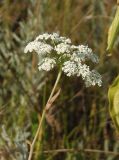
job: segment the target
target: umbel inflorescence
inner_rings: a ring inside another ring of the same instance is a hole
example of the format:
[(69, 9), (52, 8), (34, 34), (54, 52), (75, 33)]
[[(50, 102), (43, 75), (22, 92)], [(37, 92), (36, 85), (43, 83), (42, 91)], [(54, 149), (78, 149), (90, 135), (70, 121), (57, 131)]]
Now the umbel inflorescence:
[(87, 60), (90, 60), (95, 63), (99, 63), (97, 62), (99, 61), (97, 55), (93, 54), (92, 49), (91, 49), (87, 46), (81, 45), (75, 46), (77, 45), (72, 45), (71, 40), (68, 38), (60, 36), (58, 33), (56, 33), (50, 34), (46, 33), (41, 35), (40, 35), (33, 41), (29, 43), (28, 44), (25, 48), (24, 53), (36, 51), (35, 52), (38, 54), (39, 58), (39, 62), (38, 66), (39, 70), (49, 71), (53, 69), (55, 67), (59, 68), (68, 76), (81, 76), (83, 79), (87, 87), (93, 85), (93, 86), (97, 84), (99, 86), (101, 86), (102, 81), (101, 79), (101, 75), (95, 70), (90, 70), (90, 68), (86, 63)]

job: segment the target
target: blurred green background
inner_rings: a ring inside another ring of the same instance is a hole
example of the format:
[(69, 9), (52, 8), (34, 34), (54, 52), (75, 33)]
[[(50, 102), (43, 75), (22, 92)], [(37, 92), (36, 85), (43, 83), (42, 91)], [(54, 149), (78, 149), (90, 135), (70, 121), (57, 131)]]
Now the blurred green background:
[[(63, 74), (60, 84), (62, 90), (60, 95), (54, 105), (51, 114), (51, 119), (47, 120), (42, 133), (43, 137), (42, 143), (37, 142), (34, 155), (33, 160), (111, 160), (119, 160), (119, 155), (106, 153), (106, 154), (95, 152), (97, 153), (87, 152), (70, 152), (60, 153), (54, 152), (47, 154), (43, 152), (45, 150), (61, 149), (63, 148), (67, 149), (74, 148), (74, 150), (78, 148), (82, 150), (87, 149), (93, 149), (105, 151), (105, 152), (110, 151), (119, 152), (119, 135), (116, 131), (109, 114), (109, 106), (107, 96), (108, 87), (119, 72), (119, 47), (118, 45), (119, 39), (116, 40), (112, 55), (106, 52), (107, 44), (107, 38), (108, 30), (113, 19), (117, 5), (115, 0), (0, 0), (0, 160), (27, 160), (30, 140), (32, 141), (38, 125), (38, 112), (42, 113), (42, 107), (45, 103), (49, 95), (56, 77), (56, 71), (48, 72), (50, 73), (39, 72), (37, 68), (37, 58), (35, 54), (24, 54), (24, 48), (28, 42), (34, 39), (39, 34), (46, 32), (58, 32), (62, 35), (71, 38), (74, 44), (88, 44), (99, 57), (100, 59), (100, 64), (95, 68), (99, 71), (103, 78), (103, 84), (101, 88), (95, 87), (85, 88), (83, 81), (79, 78), (68, 78)], [(39, 153), (39, 145), (43, 149)]]

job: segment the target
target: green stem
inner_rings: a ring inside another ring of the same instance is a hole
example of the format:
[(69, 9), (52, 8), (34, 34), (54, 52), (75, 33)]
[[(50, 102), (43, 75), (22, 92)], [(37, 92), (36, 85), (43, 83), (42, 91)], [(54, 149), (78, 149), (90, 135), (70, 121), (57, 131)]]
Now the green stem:
[[(62, 72), (61, 68), (59, 72), (56, 80), (53, 88), (49, 97), (48, 101), (51, 99), (54, 93), (56, 88), (61, 76)], [(48, 102), (47, 101), (47, 103), (48, 103)]]
[[(46, 109), (47, 108), (45, 107), (42, 114), (41, 119), (39, 123), (39, 125), (34, 138), (32, 143), (30, 147), (30, 150), (28, 160), (31, 160), (34, 148), (36, 140), (37, 140), (39, 134), (42, 127), (43, 122), (45, 118), (46, 110)], [(62, 70), (61, 72), (61, 68), (59, 72), (56, 80), (53, 88), (50, 95), (48, 100), (46, 104), (46, 106), (48, 106), (47, 105), (51, 99), (55, 91), (61, 76)]]

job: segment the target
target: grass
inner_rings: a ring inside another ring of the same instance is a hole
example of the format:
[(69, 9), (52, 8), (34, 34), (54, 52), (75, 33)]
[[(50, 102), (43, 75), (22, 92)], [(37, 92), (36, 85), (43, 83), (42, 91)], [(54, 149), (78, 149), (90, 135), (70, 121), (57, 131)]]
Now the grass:
[[(115, 47), (114, 54), (110, 56), (106, 53), (107, 41), (107, 32), (113, 18), (114, 12), (116, 8), (116, 2), (110, 0), (110, 2), (100, 0), (58, 0), (40, 1), (36, 0), (22, 1), (17, 1), (5, 0), (0, 2), (0, 83), (0, 121), (1, 125), (0, 130), (0, 157), (4, 160), (26, 160), (28, 155), (29, 143), (32, 141), (38, 125), (38, 114), (41, 114), (43, 105), (47, 100), (56, 77), (56, 72), (54, 71), (47, 75), (44, 73), (39, 73), (37, 69), (37, 57), (35, 55), (24, 55), (23, 50), (27, 42), (33, 39), (37, 35), (44, 32), (54, 32), (58, 31), (63, 35), (70, 37), (75, 44), (83, 43), (84, 44), (88, 44), (100, 58), (100, 63), (97, 68), (103, 76), (103, 86), (100, 88), (96, 87), (90, 88), (86, 88), (80, 78), (75, 78), (67, 79), (64, 74), (60, 84), (62, 89), (60, 95), (54, 105), (51, 115), (53, 117), (52, 122), (45, 122), (48, 124), (43, 128), (42, 138), (42, 152), (39, 153), (39, 142), (35, 145), (36, 150), (33, 160), (62, 160), (60, 159), (71, 160), (75, 159), (80, 160), (118, 160), (118, 159), (119, 143), (118, 138), (119, 134), (117, 133), (109, 115), (109, 107), (107, 97), (107, 91), (109, 86), (119, 71), (118, 58), (119, 60), (118, 47)], [(83, 152), (87, 149), (100, 151), (98, 152)], [(56, 150), (65, 150), (65, 152), (56, 152)], [(52, 125), (53, 122), (56, 125)], [(82, 150), (79, 152), (76, 150)], [(45, 153), (49, 151), (50, 153)]]

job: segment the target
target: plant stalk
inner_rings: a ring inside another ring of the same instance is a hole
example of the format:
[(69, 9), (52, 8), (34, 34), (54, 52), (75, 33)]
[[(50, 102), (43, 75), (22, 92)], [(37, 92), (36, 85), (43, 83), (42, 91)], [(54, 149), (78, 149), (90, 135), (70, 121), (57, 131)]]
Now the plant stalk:
[(30, 147), (30, 152), (29, 153), (28, 160), (31, 160), (33, 153), (34, 148), (36, 140), (37, 140), (39, 134), (42, 127), (43, 122), (45, 118), (46, 111), (46, 107), (49, 102), (54, 94), (55, 91), (61, 76), (62, 70), (61, 72), (61, 68), (57, 76), (57, 79), (56, 80), (53, 88), (50, 95), (45, 107), (44, 108), (42, 115), (40, 120), (39, 125), (34, 138), (32, 143)]

